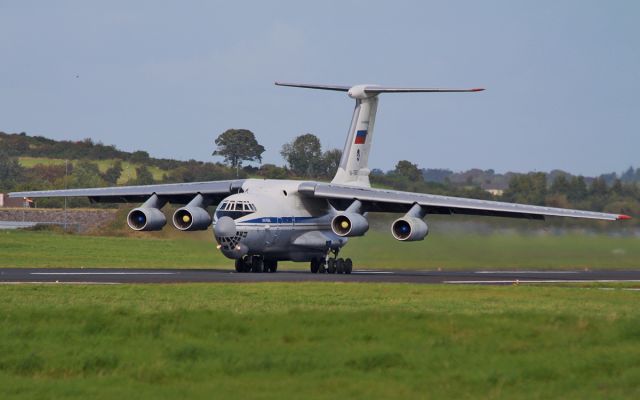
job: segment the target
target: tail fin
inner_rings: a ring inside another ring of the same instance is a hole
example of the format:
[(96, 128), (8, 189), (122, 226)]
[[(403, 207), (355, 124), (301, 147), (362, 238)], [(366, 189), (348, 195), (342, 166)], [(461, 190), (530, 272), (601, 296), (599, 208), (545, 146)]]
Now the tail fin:
[(356, 104), (339, 167), (332, 183), (354, 186), (370, 187), (368, 161), (369, 154), (371, 147), (379, 94), (384, 93), (440, 92), (477, 92), (485, 89), (450, 89), (416, 88), (386, 87), (375, 85), (363, 85), (351, 86), (304, 84), (276, 82), (275, 85), (347, 92), (350, 97), (356, 100)]

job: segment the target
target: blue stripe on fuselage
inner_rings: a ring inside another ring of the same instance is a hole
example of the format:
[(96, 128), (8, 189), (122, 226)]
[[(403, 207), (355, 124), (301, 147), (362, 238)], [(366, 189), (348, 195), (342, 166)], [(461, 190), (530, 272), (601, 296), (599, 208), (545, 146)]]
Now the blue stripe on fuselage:
[(250, 220), (242, 221), (237, 221), (240, 223), (260, 223), (281, 224), (288, 224), (305, 223), (312, 222), (309, 220), (317, 219), (317, 217), (262, 217), (256, 218)]

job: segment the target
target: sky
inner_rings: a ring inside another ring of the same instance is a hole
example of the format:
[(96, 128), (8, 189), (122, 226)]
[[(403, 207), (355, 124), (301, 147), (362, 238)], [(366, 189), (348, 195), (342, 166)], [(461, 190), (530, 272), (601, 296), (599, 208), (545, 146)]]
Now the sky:
[(0, 0), (0, 132), (20, 132), (68, 141), (89, 138), (129, 151), (144, 150), (156, 157), (213, 161), (214, 139), (228, 128), (249, 128), (266, 148), (262, 162), (284, 164), (279, 152), (283, 144), (306, 132), (319, 136), (325, 149), (343, 147), (354, 104), (344, 93), (275, 87), (275, 80), (351, 85), (371, 82), (384, 85), (488, 89), (479, 93), (421, 94), (387, 94), (380, 97), (369, 167), (391, 170), (399, 159), (408, 159), (423, 168), (445, 168), (457, 171), (475, 168), (522, 172), (561, 169), (575, 174), (596, 175), (640, 165), (640, 2), (636, 1), (342, 1), (305, 2), (301, 1), (20, 1)]

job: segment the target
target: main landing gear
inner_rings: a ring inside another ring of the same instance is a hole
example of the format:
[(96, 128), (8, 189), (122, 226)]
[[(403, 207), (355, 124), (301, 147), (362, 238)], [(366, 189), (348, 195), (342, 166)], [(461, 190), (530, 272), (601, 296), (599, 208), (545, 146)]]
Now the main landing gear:
[(277, 260), (266, 260), (260, 256), (245, 256), (235, 261), (235, 268), (236, 272), (242, 273), (251, 272), (257, 273), (268, 272), (277, 272)]
[[(341, 274), (351, 274), (353, 268), (353, 264), (350, 258), (343, 259), (341, 258), (337, 258), (338, 253), (338, 249), (334, 250), (331, 250), (324, 259), (320, 258), (316, 258), (312, 259), (310, 265), (310, 269), (312, 273), (328, 273), (332, 274), (336, 273)], [(334, 253), (334, 257), (330, 259), (330, 254), (332, 252)]]

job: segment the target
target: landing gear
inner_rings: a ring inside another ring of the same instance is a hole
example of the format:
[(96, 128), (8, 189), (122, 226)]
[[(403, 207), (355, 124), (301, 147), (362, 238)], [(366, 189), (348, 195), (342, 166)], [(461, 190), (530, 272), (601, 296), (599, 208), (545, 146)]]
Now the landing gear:
[(277, 260), (265, 260), (260, 256), (245, 256), (235, 261), (235, 268), (236, 272), (241, 273), (252, 272), (256, 273), (269, 272), (277, 272)]
[(251, 267), (251, 271), (255, 273), (262, 273), (264, 269), (264, 263), (262, 259), (262, 258), (254, 256), (253, 258), (252, 256)]
[(349, 258), (348, 258), (344, 260), (344, 266), (343, 273), (346, 274), (351, 274), (353, 267), (353, 263), (351, 259)]
[(336, 271), (338, 274), (343, 274), (344, 272), (345, 262), (342, 258), (338, 258), (335, 263)]
[(320, 258), (316, 258), (312, 259), (310, 265), (310, 269), (312, 273), (328, 273), (332, 274), (336, 273), (341, 274), (351, 274), (353, 266), (353, 262), (350, 258), (344, 259), (337, 257), (339, 249), (329, 250), (329, 253), (333, 252), (334, 256), (335, 257), (331, 258), (328, 253), (325, 259)]
[(248, 263), (246, 257), (242, 257), (244, 258), (236, 259), (235, 262), (235, 268), (236, 272), (241, 273), (249, 272), (251, 269), (251, 267)]
[(273, 273), (277, 271), (277, 261), (275, 260), (264, 260), (264, 272), (269, 272)]
[[(311, 261), (310, 265), (310, 269), (313, 274), (318, 273), (322, 264), (322, 263), (321, 259), (317, 258), (313, 258)], [(324, 266), (321, 267), (324, 269)]]
[(337, 260), (335, 259), (331, 259), (327, 260), (327, 273), (333, 274), (336, 273), (336, 269)]

